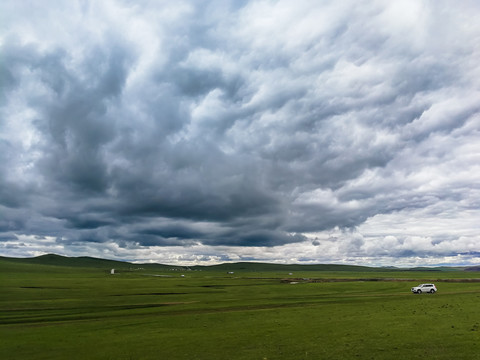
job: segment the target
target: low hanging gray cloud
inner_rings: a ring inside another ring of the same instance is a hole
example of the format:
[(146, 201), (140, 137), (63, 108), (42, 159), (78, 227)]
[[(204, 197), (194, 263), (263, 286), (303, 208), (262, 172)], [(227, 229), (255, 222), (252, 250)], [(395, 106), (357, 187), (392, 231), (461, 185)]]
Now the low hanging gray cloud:
[[(78, 1), (54, 6), (0, 5), (9, 18), (1, 29), (0, 156), (0, 251), (20, 256), (49, 251), (86, 255), (109, 244), (128, 250), (130, 259), (149, 258), (136, 250), (177, 247), (179, 256), (193, 246), (208, 246), (211, 256), (224, 260), (242, 257), (240, 248), (263, 247), (274, 248), (292, 244), (310, 244), (312, 250), (330, 243), (332, 261), (386, 255), (384, 244), (395, 238), (391, 257), (446, 256), (475, 251), (474, 218), (478, 214), (479, 72), (480, 28), (475, 20), (480, 8), (476, 3), (398, 1), (386, 2), (270, 2), (212, 2), (208, 1), (144, 2), (112, 1), (100, 2)], [(463, 230), (443, 235), (431, 230), (431, 219), (462, 219)], [(400, 223), (409, 213), (412, 217), (412, 230), (385, 229), (380, 220)], [(417, 247), (414, 238), (429, 239), (429, 246)], [(289, 260), (280, 251), (267, 260)], [(216, 251), (230, 246), (231, 256)], [(343, 232), (344, 237), (330, 237), (331, 232)], [(323, 233), (328, 242), (316, 238)]]

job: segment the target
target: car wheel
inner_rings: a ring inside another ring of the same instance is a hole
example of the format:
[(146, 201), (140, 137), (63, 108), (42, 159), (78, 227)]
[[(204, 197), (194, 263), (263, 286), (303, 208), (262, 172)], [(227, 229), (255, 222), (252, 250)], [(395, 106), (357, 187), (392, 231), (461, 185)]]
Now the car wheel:
[(423, 292), (421, 290), (417, 290), (417, 294), (421, 294)]
[(435, 293), (435, 290), (431, 289), (433, 290), (430, 290), (430, 293), (433, 294)]

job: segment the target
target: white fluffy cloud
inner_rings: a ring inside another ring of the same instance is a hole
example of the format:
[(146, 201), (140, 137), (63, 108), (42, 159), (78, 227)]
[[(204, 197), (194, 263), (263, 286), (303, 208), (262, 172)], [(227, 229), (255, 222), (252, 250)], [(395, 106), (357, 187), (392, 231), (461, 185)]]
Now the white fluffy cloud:
[(205, 263), (242, 260), (281, 262), (338, 262), (376, 265), (406, 265), (474, 263), (480, 251), (478, 235), (480, 135), (479, 94), (480, 6), (471, 0), (459, 3), (410, 1), (326, 1), (313, 5), (308, 1), (268, 1), (234, 2), (188, 1), (136, 2), (115, 0), (66, 2), (53, 5), (17, 2), (0, 5), (1, 14), (8, 14), (0, 26), (0, 106), (0, 250), (4, 255), (25, 256), (48, 252), (174, 263)]

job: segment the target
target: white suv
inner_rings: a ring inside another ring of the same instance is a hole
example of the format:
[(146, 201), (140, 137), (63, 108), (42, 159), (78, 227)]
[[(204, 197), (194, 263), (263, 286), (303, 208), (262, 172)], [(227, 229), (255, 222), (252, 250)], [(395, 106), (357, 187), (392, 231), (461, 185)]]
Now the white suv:
[(421, 284), (419, 285), (411, 288), (412, 293), (419, 294), (423, 293), (423, 292), (432, 294), (436, 292), (437, 290), (437, 289), (434, 284)]

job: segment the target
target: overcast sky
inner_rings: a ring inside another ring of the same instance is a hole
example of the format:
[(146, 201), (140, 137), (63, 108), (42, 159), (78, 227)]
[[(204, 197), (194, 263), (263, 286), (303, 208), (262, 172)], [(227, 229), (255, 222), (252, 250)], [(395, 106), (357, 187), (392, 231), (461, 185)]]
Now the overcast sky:
[(60, 1), (2, 1), (0, 12), (0, 255), (24, 257), (47, 253), (173, 264), (209, 264), (231, 261), (261, 261), (285, 263), (339, 263), (401, 266), (480, 263), (480, 4), (476, 1), (301, 1), (132, 1), (128, 0)]

